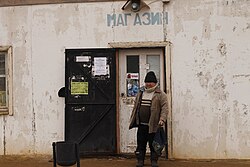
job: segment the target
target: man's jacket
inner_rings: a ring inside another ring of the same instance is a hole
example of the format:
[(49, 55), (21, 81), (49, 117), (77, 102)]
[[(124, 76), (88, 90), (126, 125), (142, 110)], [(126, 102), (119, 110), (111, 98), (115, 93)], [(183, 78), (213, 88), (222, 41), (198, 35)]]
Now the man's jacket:
[[(151, 113), (149, 121), (149, 133), (154, 133), (157, 131), (159, 120), (166, 122), (168, 111), (168, 104), (167, 97), (166, 93), (162, 91), (157, 87), (152, 98), (151, 108)], [(141, 88), (136, 97), (135, 102), (130, 119), (129, 129), (131, 129), (135, 127), (138, 127), (139, 123), (139, 115), (138, 113), (140, 105), (142, 95), (145, 90), (144, 88)]]

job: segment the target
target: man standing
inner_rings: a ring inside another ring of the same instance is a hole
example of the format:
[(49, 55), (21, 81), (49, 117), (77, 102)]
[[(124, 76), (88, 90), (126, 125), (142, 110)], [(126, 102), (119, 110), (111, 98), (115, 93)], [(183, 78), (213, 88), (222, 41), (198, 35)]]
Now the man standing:
[(137, 163), (136, 167), (143, 167), (146, 151), (147, 142), (149, 142), (150, 151), (151, 167), (158, 167), (157, 160), (158, 160), (158, 156), (153, 147), (152, 144), (155, 134), (159, 126), (164, 126), (166, 121), (168, 112), (167, 94), (160, 90), (154, 71), (147, 72), (144, 82), (145, 82), (145, 86), (141, 88), (136, 97), (134, 107), (131, 115), (129, 129), (136, 127), (138, 127), (137, 134), (137, 147), (135, 153), (137, 159)]

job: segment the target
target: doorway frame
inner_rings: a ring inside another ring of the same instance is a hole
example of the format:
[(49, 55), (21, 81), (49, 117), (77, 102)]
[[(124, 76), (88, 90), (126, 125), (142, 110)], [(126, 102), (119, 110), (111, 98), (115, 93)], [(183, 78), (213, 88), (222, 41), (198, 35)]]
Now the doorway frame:
[[(166, 158), (171, 159), (173, 158), (173, 143), (172, 122), (172, 95), (171, 68), (171, 47), (172, 43), (168, 41), (162, 41), (154, 42), (148, 41), (150, 42), (110, 42), (109, 45), (111, 48), (115, 48), (116, 50), (116, 75), (117, 83), (116, 81), (117, 90), (116, 94), (117, 102), (116, 109), (117, 113), (116, 117), (117, 121), (116, 121), (119, 126), (119, 112), (117, 112), (120, 111), (119, 105), (120, 107), (119, 100), (120, 91), (119, 88), (119, 49), (129, 49), (133, 48), (136, 49), (136, 48), (140, 49), (147, 48), (147, 49), (154, 48), (164, 48), (164, 52), (163, 56), (165, 60), (165, 67), (164, 72), (165, 70), (165, 76), (164, 76), (166, 80), (165, 83), (164, 90), (167, 94), (169, 111), (167, 121), (167, 126), (168, 146), (168, 155), (166, 155)], [(117, 153), (120, 154), (120, 137), (119, 139), (120, 133), (120, 127), (116, 126), (117, 142)]]

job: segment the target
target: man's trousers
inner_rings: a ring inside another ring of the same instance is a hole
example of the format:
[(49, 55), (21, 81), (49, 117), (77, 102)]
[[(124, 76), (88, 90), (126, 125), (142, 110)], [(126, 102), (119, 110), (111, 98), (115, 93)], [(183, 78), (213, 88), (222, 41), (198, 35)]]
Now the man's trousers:
[(156, 160), (157, 162), (158, 158), (157, 153), (155, 151), (152, 145), (153, 140), (155, 135), (155, 133), (148, 133), (149, 131), (149, 126), (145, 125), (139, 125), (137, 132), (137, 147), (135, 153), (138, 160), (143, 160), (144, 162), (146, 151), (147, 142), (148, 144), (149, 142), (150, 154), (151, 161), (154, 160)]

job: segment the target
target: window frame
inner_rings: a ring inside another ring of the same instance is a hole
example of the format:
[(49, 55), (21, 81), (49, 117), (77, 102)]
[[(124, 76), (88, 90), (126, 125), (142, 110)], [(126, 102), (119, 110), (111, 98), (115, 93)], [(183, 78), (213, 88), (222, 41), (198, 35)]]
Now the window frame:
[(6, 103), (6, 107), (0, 108), (0, 115), (13, 115), (13, 60), (12, 47), (10, 46), (0, 46), (0, 52), (6, 54), (6, 59), (5, 61), (7, 62), (6, 71), (6, 93), (8, 98), (5, 99), (7, 99)]

